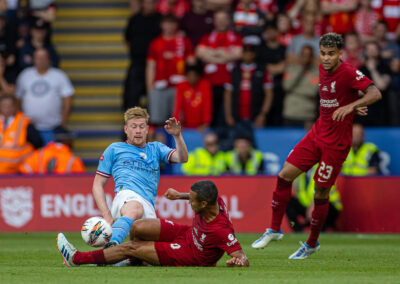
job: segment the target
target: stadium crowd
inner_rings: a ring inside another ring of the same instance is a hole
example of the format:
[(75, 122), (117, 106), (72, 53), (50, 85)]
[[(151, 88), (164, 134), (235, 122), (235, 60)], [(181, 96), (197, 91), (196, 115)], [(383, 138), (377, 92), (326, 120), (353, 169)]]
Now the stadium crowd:
[[(284, 0), (130, 0), (132, 14), (125, 29), (125, 40), (129, 50), (130, 66), (124, 83), (123, 110), (139, 105), (149, 109), (151, 122), (156, 128), (172, 115), (180, 120), (185, 128), (194, 128), (202, 132), (211, 127), (216, 134), (220, 149), (224, 151), (233, 150), (236, 138), (245, 137), (243, 145), (250, 149), (253, 142), (253, 129), (274, 126), (302, 126), (309, 129), (318, 115), (318, 89), (319, 37), (328, 32), (340, 33), (345, 39), (344, 60), (358, 67), (361, 72), (372, 79), (383, 95), (383, 99), (369, 108), (369, 115), (357, 121), (366, 126), (400, 126), (400, 0)], [(64, 72), (57, 68), (60, 60), (51, 41), (51, 24), (55, 19), (55, 0), (0, 0), (0, 96), (10, 95), (18, 99), (22, 107), (21, 111), (31, 122), (24, 124), (31, 134), (35, 127), (44, 143), (55, 140), (55, 133), (64, 131), (70, 110), (74, 88)], [(38, 112), (37, 104), (44, 108), (56, 105), (50, 124), (42, 109)], [(6, 116), (0, 113), (2, 137), (6, 137), (7, 125)], [(44, 73), (51, 84), (36, 84), (35, 77), (42, 78)], [(235, 149), (229, 156), (230, 171), (234, 173)], [(261, 170), (257, 166), (247, 172), (257, 173)], [(23, 163), (24, 152), (18, 156), (18, 162)], [(30, 140), (25, 138), (21, 147)], [(221, 172), (217, 165), (215, 172)], [(43, 99), (44, 93), (49, 99)]]

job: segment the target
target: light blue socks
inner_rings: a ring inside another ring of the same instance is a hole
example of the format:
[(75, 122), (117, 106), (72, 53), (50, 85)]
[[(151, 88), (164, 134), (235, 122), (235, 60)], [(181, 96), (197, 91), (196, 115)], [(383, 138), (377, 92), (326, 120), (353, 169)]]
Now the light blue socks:
[(112, 236), (110, 242), (116, 242), (120, 245), (128, 234), (130, 230), (131, 225), (133, 224), (134, 220), (128, 217), (124, 216), (120, 217), (117, 221), (113, 223), (112, 228)]

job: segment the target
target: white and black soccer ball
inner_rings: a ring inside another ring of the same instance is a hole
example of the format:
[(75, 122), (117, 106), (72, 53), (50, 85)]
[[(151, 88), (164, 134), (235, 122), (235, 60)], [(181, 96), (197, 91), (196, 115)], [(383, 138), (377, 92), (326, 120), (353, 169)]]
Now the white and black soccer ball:
[(109, 241), (111, 237), (112, 233), (112, 229), (110, 224), (106, 222), (104, 218), (98, 217), (92, 217), (87, 219), (82, 226), (81, 231), (81, 235), (85, 243), (93, 247), (102, 247), (106, 245)]

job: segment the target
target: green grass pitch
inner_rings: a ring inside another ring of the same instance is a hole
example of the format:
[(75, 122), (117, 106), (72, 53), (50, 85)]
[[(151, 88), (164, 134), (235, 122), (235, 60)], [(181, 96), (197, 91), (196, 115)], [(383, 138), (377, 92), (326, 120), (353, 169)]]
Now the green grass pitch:
[[(255, 250), (250, 247), (251, 243), (258, 235), (252, 234), (241, 234), (237, 235), (252, 265), (248, 268), (228, 268), (224, 266), (225, 255), (216, 268), (178, 267), (104, 267), (86, 266), (70, 268), (65, 267), (56, 247), (56, 233), (36, 233), (16, 234), (0, 233), (0, 283), (133, 283), (167, 283), (171, 284), (190, 283), (307, 283), (400, 283), (400, 235), (344, 234), (324, 234), (320, 236), (321, 250), (306, 260), (287, 260), (288, 256), (299, 247), (298, 240), (306, 241), (306, 235), (300, 234), (287, 234), (282, 241), (271, 243), (269, 247), (262, 250)], [(87, 250), (91, 249), (82, 240), (79, 233), (66, 233), (67, 238), (81, 250)]]

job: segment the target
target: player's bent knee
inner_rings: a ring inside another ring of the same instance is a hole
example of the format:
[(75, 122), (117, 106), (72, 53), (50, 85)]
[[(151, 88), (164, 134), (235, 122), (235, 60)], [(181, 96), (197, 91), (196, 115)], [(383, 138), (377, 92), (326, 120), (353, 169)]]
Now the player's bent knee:
[(121, 211), (121, 216), (125, 216), (135, 220), (139, 219), (143, 217), (144, 211), (142, 204), (136, 201), (129, 201), (122, 206)]

